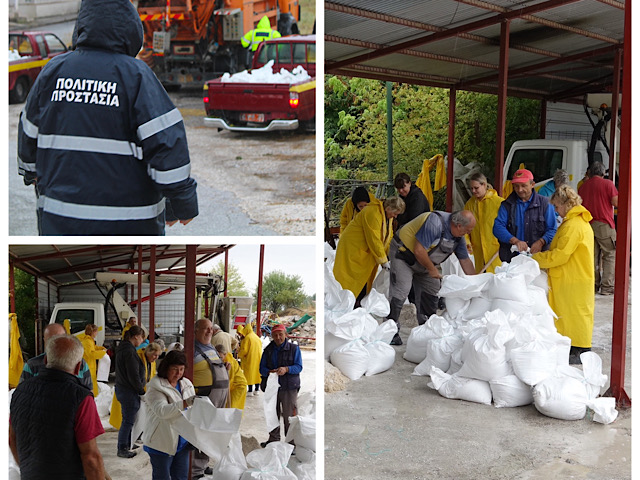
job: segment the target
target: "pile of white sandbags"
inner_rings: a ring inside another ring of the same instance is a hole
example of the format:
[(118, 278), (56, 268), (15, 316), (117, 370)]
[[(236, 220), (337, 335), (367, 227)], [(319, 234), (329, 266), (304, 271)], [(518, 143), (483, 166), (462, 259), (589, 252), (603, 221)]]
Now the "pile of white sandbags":
[(355, 298), (351, 291), (343, 289), (333, 275), (333, 262), (336, 254), (325, 245), (325, 357), (347, 377), (352, 380), (356, 380), (365, 375), (369, 376), (389, 370), (395, 361), (395, 351), (390, 343), (397, 331), (397, 324), (392, 320), (382, 321), (390, 312), (389, 302), (384, 294), (372, 289), (361, 302), (361, 306), (354, 310)]
[(292, 84), (311, 80), (312, 78), (304, 68), (300, 64), (291, 71), (281, 68), (279, 72), (273, 73), (274, 60), (271, 60), (263, 66), (259, 68), (250, 70), (245, 70), (234, 74), (224, 73), (220, 80), (221, 82), (244, 83), (277, 83)]
[(429, 375), (432, 379), (429, 385), (446, 398), (461, 399), (503, 407), (513, 407), (534, 404), (541, 413), (555, 418), (571, 420), (585, 417), (587, 407), (595, 411), (594, 420), (603, 423), (611, 423), (617, 416), (613, 399), (597, 398), (608, 377), (601, 374), (601, 362), (596, 353), (588, 352), (582, 355), (583, 370), (569, 366), (570, 339), (559, 334), (554, 323), (555, 316), (546, 299), (546, 274), (540, 272), (537, 262), (526, 256), (521, 255), (497, 268), (496, 273), (471, 276), (444, 276), (439, 295), (445, 299), (446, 309), (442, 316), (432, 315), (426, 323), (411, 330), (404, 359), (417, 364), (413, 375)]

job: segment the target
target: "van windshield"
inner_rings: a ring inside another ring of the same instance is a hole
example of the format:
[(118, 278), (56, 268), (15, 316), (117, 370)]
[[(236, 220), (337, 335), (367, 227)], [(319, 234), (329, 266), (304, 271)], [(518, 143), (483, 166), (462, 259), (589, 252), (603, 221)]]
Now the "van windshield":
[(532, 172), (536, 183), (552, 178), (557, 169), (563, 168), (562, 162), (563, 156), (563, 149), (545, 148), (547, 149), (521, 149), (515, 151), (509, 168), (507, 179), (511, 179), (515, 171), (521, 168), (526, 168)]
[(94, 323), (94, 310), (88, 309), (62, 309), (57, 311), (57, 314), (55, 319), (55, 323), (64, 324), (64, 319), (69, 319), (70, 323), (70, 333), (73, 334), (80, 332), (84, 332), (86, 326)]

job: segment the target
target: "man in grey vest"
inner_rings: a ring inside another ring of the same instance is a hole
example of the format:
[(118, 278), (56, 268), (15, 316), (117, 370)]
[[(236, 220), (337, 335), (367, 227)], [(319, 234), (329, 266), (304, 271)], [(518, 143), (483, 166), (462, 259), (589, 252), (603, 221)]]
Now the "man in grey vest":
[[(436, 313), (438, 302), (438, 294), (442, 276), (438, 267), (443, 262), (454, 252), (465, 274), (475, 275), (475, 267), (469, 257), (464, 236), (472, 231), (476, 223), (474, 215), (470, 211), (464, 210), (451, 213), (439, 211), (423, 213), (405, 225), (395, 234), (390, 246), (391, 279), (390, 286), (390, 312), (388, 318), (398, 322), (401, 310), (412, 286), (415, 292), (417, 311), (417, 320), (420, 325), (424, 324), (431, 315)], [(398, 331), (390, 344), (401, 345), (402, 341), (399, 334), (400, 329), (398, 323)]]

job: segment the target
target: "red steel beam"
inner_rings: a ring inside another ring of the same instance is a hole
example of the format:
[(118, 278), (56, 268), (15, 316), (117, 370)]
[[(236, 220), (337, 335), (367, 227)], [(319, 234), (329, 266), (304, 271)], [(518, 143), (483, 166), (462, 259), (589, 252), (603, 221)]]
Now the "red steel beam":
[(615, 397), (618, 408), (627, 408), (631, 406), (631, 401), (624, 388), (625, 371), (629, 283), (629, 269), (631, 218), (631, 91), (632, 84), (631, 73), (631, 0), (626, 0), (625, 7), (625, 53), (623, 61), (624, 74), (622, 92), (622, 104), (620, 150), (619, 193), (615, 271), (615, 282), (613, 320), (610, 385), (605, 395)]
[(460, 34), (494, 25), (510, 19), (521, 17), (523, 15), (531, 14), (579, 1), (580, 0), (548, 0), (538, 4), (496, 15), (489, 18), (480, 20), (449, 29), (407, 41), (378, 50), (333, 63), (328, 69), (335, 69), (358, 63), (364, 62), (406, 49), (431, 43), (453, 37)]
[(616, 135), (619, 104), (620, 78), (621, 74), (622, 53), (619, 49), (615, 54), (612, 91), (612, 102), (610, 106), (611, 110), (611, 127), (609, 146), (610, 155), (609, 156), (609, 179), (615, 182), (616, 162), (616, 152), (618, 148)]
[(156, 245), (151, 245), (150, 251), (149, 286), (150, 297), (149, 312), (149, 335), (150, 341), (154, 341), (155, 337), (155, 298), (163, 292), (156, 293), (155, 286), (156, 288), (156, 277), (155, 273), (156, 261)]
[[(142, 298), (142, 247), (141, 244), (138, 248), (138, 263), (137, 294), (138, 298)], [(143, 325), (142, 310), (142, 304), (139, 304), (137, 309), (138, 325)]]
[(195, 336), (194, 335), (194, 328), (196, 316), (195, 308), (196, 296), (196, 285), (195, 278), (197, 245), (186, 245), (186, 269), (187, 273), (185, 281), (185, 315), (184, 320), (185, 334), (184, 341), (185, 353), (188, 359), (187, 366), (185, 370), (185, 376), (193, 381), (193, 369), (194, 347)]
[(510, 20), (504, 20), (501, 25), (500, 62), (501, 66), (499, 74), (499, 86), (497, 115), (496, 138), (495, 182), (494, 187), (498, 193), (498, 195), (502, 195), (504, 157), (505, 147), (506, 114), (507, 94), (507, 88), (509, 73), (508, 64), (509, 66), (509, 34)]
[[(140, 303), (146, 302), (165, 295), (169, 294), (175, 290), (172, 286), (163, 290), (155, 292), (153, 295), (148, 295), (144, 297), (129, 302), (130, 305), (136, 305)], [(150, 281), (151, 279), (154, 277), (150, 277)], [(151, 307), (151, 301), (150, 304)]]
[(261, 321), (261, 315), (262, 293), (263, 272), (264, 260), (264, 254), (265, 246), (260, 244), (259, 269), (258, 289), (257, 296), (257, 300), (256, 331), (258, 335), (260, 335)]

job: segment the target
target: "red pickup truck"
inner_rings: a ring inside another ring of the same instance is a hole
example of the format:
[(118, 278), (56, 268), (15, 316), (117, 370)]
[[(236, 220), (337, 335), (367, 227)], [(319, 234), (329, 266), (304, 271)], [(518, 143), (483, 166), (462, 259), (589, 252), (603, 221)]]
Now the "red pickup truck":
[(11, 103), (21, 103), (25, 101), (32, 85), (45, 64), (54, 56), (64, 53), (68, 50), (64, 43), (54, 33), (31, 31), (11, 31), (9, 35), (9, 98)]
[(252, 65), (254, 71), (273, 61), (273, 72), (278, 73), (283, 68), (290, 72), (300, 65), (309, 74), (308, 79), (295, 83), (263, 83), (223, 81), (223, 77), (208, 81), (204, 86), (205, 125), (216, 128), (234, 131), (252, 131), (295, 130), (302, 126), (308, 131), (315, 131), (315, 35), (292, 35), (261, 43), (254, 56)]

